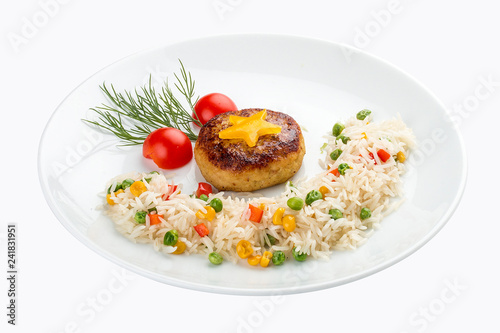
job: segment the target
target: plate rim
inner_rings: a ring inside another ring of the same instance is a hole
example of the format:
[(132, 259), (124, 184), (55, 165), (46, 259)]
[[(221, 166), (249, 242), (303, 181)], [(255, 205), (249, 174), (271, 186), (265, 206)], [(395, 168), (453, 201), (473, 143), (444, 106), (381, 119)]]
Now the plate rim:
[(434, 93), (417, 79), (397, 66), (380, 57), (347, 44), (319, 38), (292, 34), (260, 33), (225, 33), (186, 39), (180, 39), (138, 51), (123, 57), (103, 67), (91, 75), (71, 90), (61, 102), (56, 107), (47, 121), (40, 137), (37, 153), (37, 167), (39, 182), (45, 199), (50, 209), (60, 223), (77, 239), (91, 250), (123, 268), (156, 281), (172, 286), (205, 292), (233, 295), (252, 296), (264, 296), (296, 294), (317, 291), (335, 287), (359, 280), (379, 272), (400, 262), (416, 252), (432, 239), (449, 221), (457, 209), (463, 196), (466, 187), (468, 175), (468, 165), (467, 154), (463, 137), (456, 122), (451, 121), (450, 125), (457, 136), (462, 157), (462, 169), (458, 190), (444, 215), (440, 218), (430, 232), (412, 246), (386, 262), (381, 263), (361, 272), (342, 278), (306, 286), (275, 288), (270, 289), (252, 288), (245, 289), (212, 285), (187, 281), (169, 276), (151, 272), (147, 270), (109, 253), (86, 239), (76, 227), (68, 223), (55, 204), (52, 196), (43, 182), (45, 173), (41, 164), (43, 146), (49, 125), (67, 99), (84, 84), (100, 73), (120, 63), (142, 55), (184, 43), (195, 43), (199, 40), (233, 38), (264, 38), (293, 39), (332, 45), (338, 48), (344, 48), (372, 59), (396, 71), (407, 79), (415, 84), (437, 103), (449, 118), (452, 113)]

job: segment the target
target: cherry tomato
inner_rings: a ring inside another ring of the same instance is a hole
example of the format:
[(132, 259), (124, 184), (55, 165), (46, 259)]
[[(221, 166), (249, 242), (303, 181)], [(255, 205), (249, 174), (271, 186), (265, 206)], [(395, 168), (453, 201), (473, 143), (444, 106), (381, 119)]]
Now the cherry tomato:
[(209, 194), (213, 193), (213, 191), (212, 187), (209, 183), (201, 182), (198, 185), (198, 187), (196, 193), (196, 197), (198, 198), (203, 194), (208, 196)]
[(198, 118), (203, 125), (209, 120), (218, 114), (230, 111), (236, 111), (237, 107), (231, 99), (225, 95), (218, 93), (211, 93), (200, 98), (194, 107), (196, 114), (196, 116), (193, 112), (193, 118), (196, 119), (197, 114)]
[(163, 169), (172, 169), (181, 167), (188, 163), (193, 158), (193, 151), (191, 142), (185, 133), (175, 128), (169, 128), (167, 127), (158, 129), (150, 133), (144, 142), (143, 147), (143, 156), (147, 158), (151, 158), (157, 166)]

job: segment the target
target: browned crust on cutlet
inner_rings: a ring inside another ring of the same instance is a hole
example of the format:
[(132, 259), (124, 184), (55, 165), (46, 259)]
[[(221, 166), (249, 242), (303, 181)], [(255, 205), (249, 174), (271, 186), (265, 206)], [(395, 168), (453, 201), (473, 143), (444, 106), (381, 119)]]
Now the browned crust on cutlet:
[(254, 108), (228, 112), (216, 116), (207, 122), (201, 129), (195, 145), (195, 152), (206, 154), (207, 159), (216, 167), (223, 170), (232, 171), (239, 171), (264, 168), (271, 163), (287, 158), (291, 154), (299, 152), (304, 145), (301, 130), (299, 126), (293, 118), (284, 113), (267, 110), (267, 116), (265, 120), (271, 123), (276, 124), (282, 127), (280, 134), (267, 135), (260, 137), (255, 147), (249, 147), (244, 140), (236, 139), (220, 139), (218, 135), (220, 131), (232, 126), (229, 121), (229, 115), (248, 117), (264, 109)]

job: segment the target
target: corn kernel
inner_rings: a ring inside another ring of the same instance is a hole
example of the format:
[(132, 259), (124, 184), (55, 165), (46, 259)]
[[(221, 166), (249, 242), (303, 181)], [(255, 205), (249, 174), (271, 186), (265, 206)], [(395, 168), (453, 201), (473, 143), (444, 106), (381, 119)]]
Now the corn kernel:
[(254, 255), (256, 256), (252, 256), (248, 257), (247, 261), (250, 265), (255, 266), (259, 264), (261, 260), (262, 256), (260, 255)]
[(147, 191), (147, 188), (145, 184), (141, 181), (136, 181), (130, 186), (130, 190), (132, 194), (136, 197), (138, 197), (143, 193)]
[(176, 246), (176, 250), (171, 254), (182, 254), (186, 249), (186, 244), (182, 241), (178, 240), (175, 245)]
[(202, 210), (198, 210), (197, 214), (196, 212), (196, 217), (200, 218), (201, 219), (205, 219), (209, 221), (212, 221), (215, 217), (216, 213), (213, 207), (209, 206), (205, 206), (204, 208), (205, 208), (207, 212), (205, 213), (202, 212)]
[(240, 240), (237, 245), (236, 248), (237, 253), (242, 259), (246, 259), (252, 255), (253, 251), (253, 249), (250, 243), (246, 240)]
[(295, 217), (292, 215), (287, 215), (282, 218), (283, 223), (283, 227), (287, 232), (291, 232), (295, 230), (296, 226), (296, 224)]
[[(115, 201), (112, 199), (111, 194), (107, 194), (106, 199), (108, 204), (111, 205), (115, 205)], [(121, 189), (117, 191), (115, 192), (114, 193), (115, 197), (119, 194), (125, 192)]]
[(326, 194), (330, 192), (328, 188), (325, 186), (321, 186), (319, 189), (319, 191), (322, 195), (323, 199), (325, 198)]
[(267, 251), (265, 251), (262, 256), (261, 261), (260, 259), (260, 264), (262, 267), (266, 267), (270, 264), (269, 263), (273, 256), (271, 252)]
[(397, 161), (403, 163), (405, 162), (406, 158), (405, 154), (401, 151), (400, 150), (397, 154)]
[(364, 132), (362, 132), (363, 136), (362, 138), (366, 140), (368, 139), (366, 133)]
[(273, 224), (277, 225), (281, 225), (282, 223), (282, 218), (285, 211), (285, 209), (281, 207), (277, 209), (274, 214), (273, 217), (272, 222), (273, 220)]

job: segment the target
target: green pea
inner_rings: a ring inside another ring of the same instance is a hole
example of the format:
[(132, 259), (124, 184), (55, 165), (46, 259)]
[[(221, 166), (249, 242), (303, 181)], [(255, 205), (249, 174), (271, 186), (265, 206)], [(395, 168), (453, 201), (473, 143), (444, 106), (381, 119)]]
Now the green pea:
[(342, 150), (338, 149), (336, 149), (330, 154), (330, 158), (333, 160), (337, 160), (340, 156), (342, 154)]
[(151, 171), (150, 174), (155, 174), (159, 175), (159, 172), (157, 171)]
[(343, 213), (338, 209), (330, 209), (329, 211), (329, 215), (330, 213), (332, 219), (336, 220), (343, 217)]
[(304, 200), (298, 197), (293, 197), (289, 199), (288, 198), (287, 203), (288, 207), (292, 209), (293, 210), (297, 210), (295, 211), (301, 210), (304, 205)]
[(266, 234), (267, 237), (269, 241), (270, 245), (272, 245), (276, 244), (277, 241), (275, 237), (269, 234)]
[[(114, 191), (115, 192), (121, 189), (122, 189), (122, 185), (121, 183), (117, 183), (115, 188)], [(111, 192), (111, 189), (113, 185), (112, 185), (108, 188), (107, 193), (108, 194), (112, 193)]]
[(208, 196), (204, 194), (200, 195), (199, 199), (203, 200), (204, 201), (208, 201)]
[(286, 258), (284, 252), (280, 251), (276, 251), (273, 253), (272, 260), (273, 264), (277, 266), (283, 264)]
[(294, 247), (292, 251), (292, 256), (293, 254), (294, 259), (301, 262), (306, 260), (307, 258), (307, 253), (298, 252), (296, 249), (296, 247)]
[(308, 205), (310, 205), (315, 201), (319, 200), (323, 198), (322, 193), (317, 190), (311, 190), (306, 196), (305, 203)]
[(223, 258), (220, 254), (216, 252), (213, 252), (209, 254), (208, 258), (211, 263), (215, 265), (219, 265), (223, 262)]
[(347, 143), (350, 139), (350, 138), (343, 135), (338, 135), (340, 136), (337, 136), (336, 140), (341, 140), (344, 144), (348, 144)]
[(333, 136), (337, 137), (338, 136), (339, 136), (341, 132), (345, 129), (345, 127), (344, 125), (340, 123), (336, 123), (333, 127), (332, 132)]
[(148, 209), (148, 213), (155, 212), (157, 212), (157, 208), (155, 207)]
[(222, 201), (218, 198), (215, 198), (211, 200), (209, 204), (215, 211), (216, 212), (220, 212), (222, 210), (223, 206), (223, 205)]
[(164, 235), (164, 239), (163, 241), (164, 245), (173, 246), (177, 243), (178, 239), (178, 234), (177, 230), (173, 229), (171, 230), (170, 230)]
[(152, 179), (152, 177), (147, 178), (143, 179), (148, 183), (150, 183), (150, 182)]
[(359, 120), (363, 120), (372, 113), (371, 112), (371, 111), (367, 109), (362, 109), (364, 110), (359, 111), (356, 116), (357, 119)]
[(135, 221), (140, 224), (144, 224), (146, 221), (146, 217), (148, 213), (144, 211), (139, 211), (135, 213), (134, 219)]
[(121, 186), (123, 190), (124, 190), (132, 185), (135, 181), (133, 179), (127, 178), (129, 179), (125, 179), (122, 183)]
[(338, 171), (341, 175), (345, 175), (345, 171), (349, 169), (351, 169), (349, 165), (347, 163), (343, 163), (338, 166)]
[(368, 208), (363, 208), (361, 209), (360, 218), (363, 220), (371, 217), (371, 210)]

